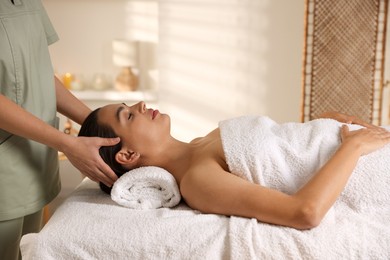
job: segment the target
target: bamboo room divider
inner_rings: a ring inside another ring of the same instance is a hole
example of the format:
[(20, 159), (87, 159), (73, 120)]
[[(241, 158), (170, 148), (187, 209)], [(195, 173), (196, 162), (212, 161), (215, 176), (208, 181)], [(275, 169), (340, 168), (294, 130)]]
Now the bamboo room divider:
[(306, 0), (305, 33), (302, 96), (302, 122), (313, 119), (325, 111), (337, 111), (357, 116), (369, 122), (380, 124), (381, 118), (385, 46), (388, 0)]

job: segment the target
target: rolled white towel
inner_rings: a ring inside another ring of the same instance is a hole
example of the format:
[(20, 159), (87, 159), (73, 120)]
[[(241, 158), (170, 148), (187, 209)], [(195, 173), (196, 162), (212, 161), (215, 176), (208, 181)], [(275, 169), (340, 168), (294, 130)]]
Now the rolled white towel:
[(112, 188), (111, 195), (112, 200), (122, 206), (133, 209), (154, 209), (164, 207), (174, 207), (180, 202), (181, 198), (179, 189), (175, 179), (169, 172), (162, 168), (151, 166), (146, 167), (142, 167), (131, 170), (120, 177), (114, 184)]

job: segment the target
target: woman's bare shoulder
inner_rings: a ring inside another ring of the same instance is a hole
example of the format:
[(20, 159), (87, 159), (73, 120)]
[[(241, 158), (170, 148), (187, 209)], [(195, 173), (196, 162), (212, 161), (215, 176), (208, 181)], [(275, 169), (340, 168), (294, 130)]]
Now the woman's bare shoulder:
[(195, 209), (199, 209), (203, 208), (203, 203), (207, 203), (207, 198), (212, 194), (215, 187), (213, 184), (218, 179), (223, 180), (222, 175), (226, 174), (230, 174), (223, 169), (215, 160), (210, 159), (204, 160), (193, 165), (184, 175), (180, 183), (180, 191), (184, 199), (189, 206)]

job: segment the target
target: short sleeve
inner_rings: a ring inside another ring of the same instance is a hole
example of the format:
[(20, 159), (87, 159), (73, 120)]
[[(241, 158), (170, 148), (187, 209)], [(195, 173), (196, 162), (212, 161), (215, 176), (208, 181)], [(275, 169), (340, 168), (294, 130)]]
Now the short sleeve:
[(41, 20), (46, 34), (46, 38), (48, 43), (48, 45), (50, 45), (55, 42), (59, 40), (59, 38), (53, 26), (45, 9), (43, 5), (41, 3), (40, 12)]

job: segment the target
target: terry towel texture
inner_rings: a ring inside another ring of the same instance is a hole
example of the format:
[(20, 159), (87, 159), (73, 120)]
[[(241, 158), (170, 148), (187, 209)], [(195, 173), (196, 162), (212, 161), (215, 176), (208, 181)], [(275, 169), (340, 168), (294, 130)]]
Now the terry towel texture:
[[(390, 259), (390, 220), (389, 185), (390, 180), (389, 161), (390, 147), (386, 146), (375, 155), (362, 157), (358, 166), (341, 197), (334, 206), (331, 214), (326, 217), (318, 227), (305, 231), (263, 223), (253, 219), (201, 213), (191, 209), (182, 202), (176, 207), (140, 211), (119, 207), (107, 196), (100, 191), (97, 184), (86, 178), (80, 186), (58, 209), (40, 233), (24, 235), (20, 244), (24, 260), (35, 259), (55, 260), (60, 259), (187, 259), (193, 260), (218, 259), (244, 260), (263, 259), (279, 260), (368, 259)], [(235, 121), (221, 123), (221, 133), (229, 166), (234, 173), (246, 178), (258, 180), (262, 184), (290, 192), (294, 192), (303, 182), (300, 178), (308, 178), (311, 174), (306, 165), (314, 169), (326, 161), (339, 144), (338, 136), (339, 124), (329, 120), (319, 120), (304, 126), (300, 124), (291, 124), (279, 125), (267, 118), (242, 118)], [(257, 156), (253, 156), (252, 152), (258, 151)], [(255, 143), (254, 148), (246, 145)]]
[(335, 215), (336, 224), (328, 218), (323, 221), (319, 227), (304, 231), (262, 223), (252, 219), (211, 214), (203, 214), (190, 208), (182, 202), (177, 207), (146, 210), (130, 210), (124, 207), (118, 207), (111, 198), (99, 190), (98, 184), (86, 178), (72, 195), (59, 207), (40, 233), (31, 233), (23, 236), (21, 243), (22, 260), (95, 259), (140, 259), (144, 260), (167, 259), (212, 260), (255, 260), (259, 259), (274, 260), (293, 260), (297, 259), (308, 260), (359, 259), (390, 259), (390, 228), (387, 221), (377, 222), (375, 217), (368, 220), (351, 211), (346, 214)]
[(180, 202), (181, 196), (176, 181), (172, 175), (164, 169), (152, 166), (142, 167), (130, 171), (121, 176), (114, 184), (111, 193), (112, 200), (125, 207), (136, 209), (154, 209), (164, 207), (174, 207)]
[[(232, 244), (239, 248), (248, 241), (256, 241), (248, 246), (247, 253), (238, 255), (244, 259), (261, 258), (284, 259), (286, 251), (289, 259), (302, 259), (301, 253), (305, 255), (304, 259), (390, 259), (390, 144), (383, 148), (368, 155), (361, 157), (346, 187), (337, 201), (319, 226), (311, 230), (301, 231), (284, 227), (275, 228), (271, 225), (258, 225), (256, 221), (249, 223), (239, 218), (246, 223), (247, 230), (237, 230), (247, 235), (246, 239), (237, 241)], [(231, 172), (236, 175), (259, 184), (289, 193), (294, 193), (321, 167), (336, 150), (340, 143), (340, 129), (341, 123), (328, 119), (315, 120), (305, 124), (297, 123), (279, 124), (266, 117), (242, 117), (220, 122), (221, 136), (226, 159)], [(361, 126), (349, 125), (350, 129), (357, 129)]]
[[(291, 194), (295, 192), (310, 179), (313, 174), (332, 156), (340, 144), (340, 128), (342, 124), (334, 120), (328, 119), (313, 120), (307, 123), (291, 123), (279, 124), (267, 117), (246, 116), (220, 122), (221, 134), (225, 155), (230, 171), (234, 174), (247, 180)], [(390, 144), (385, 147), (360, 158), (357, 166), (339, 200), (343, 202), (356, 211), (362, 212), (376, 210), (385, 207), (389, 210), (390, 206)], [(356, 125), (349, 125), (350, 130), (361, 128)]]

